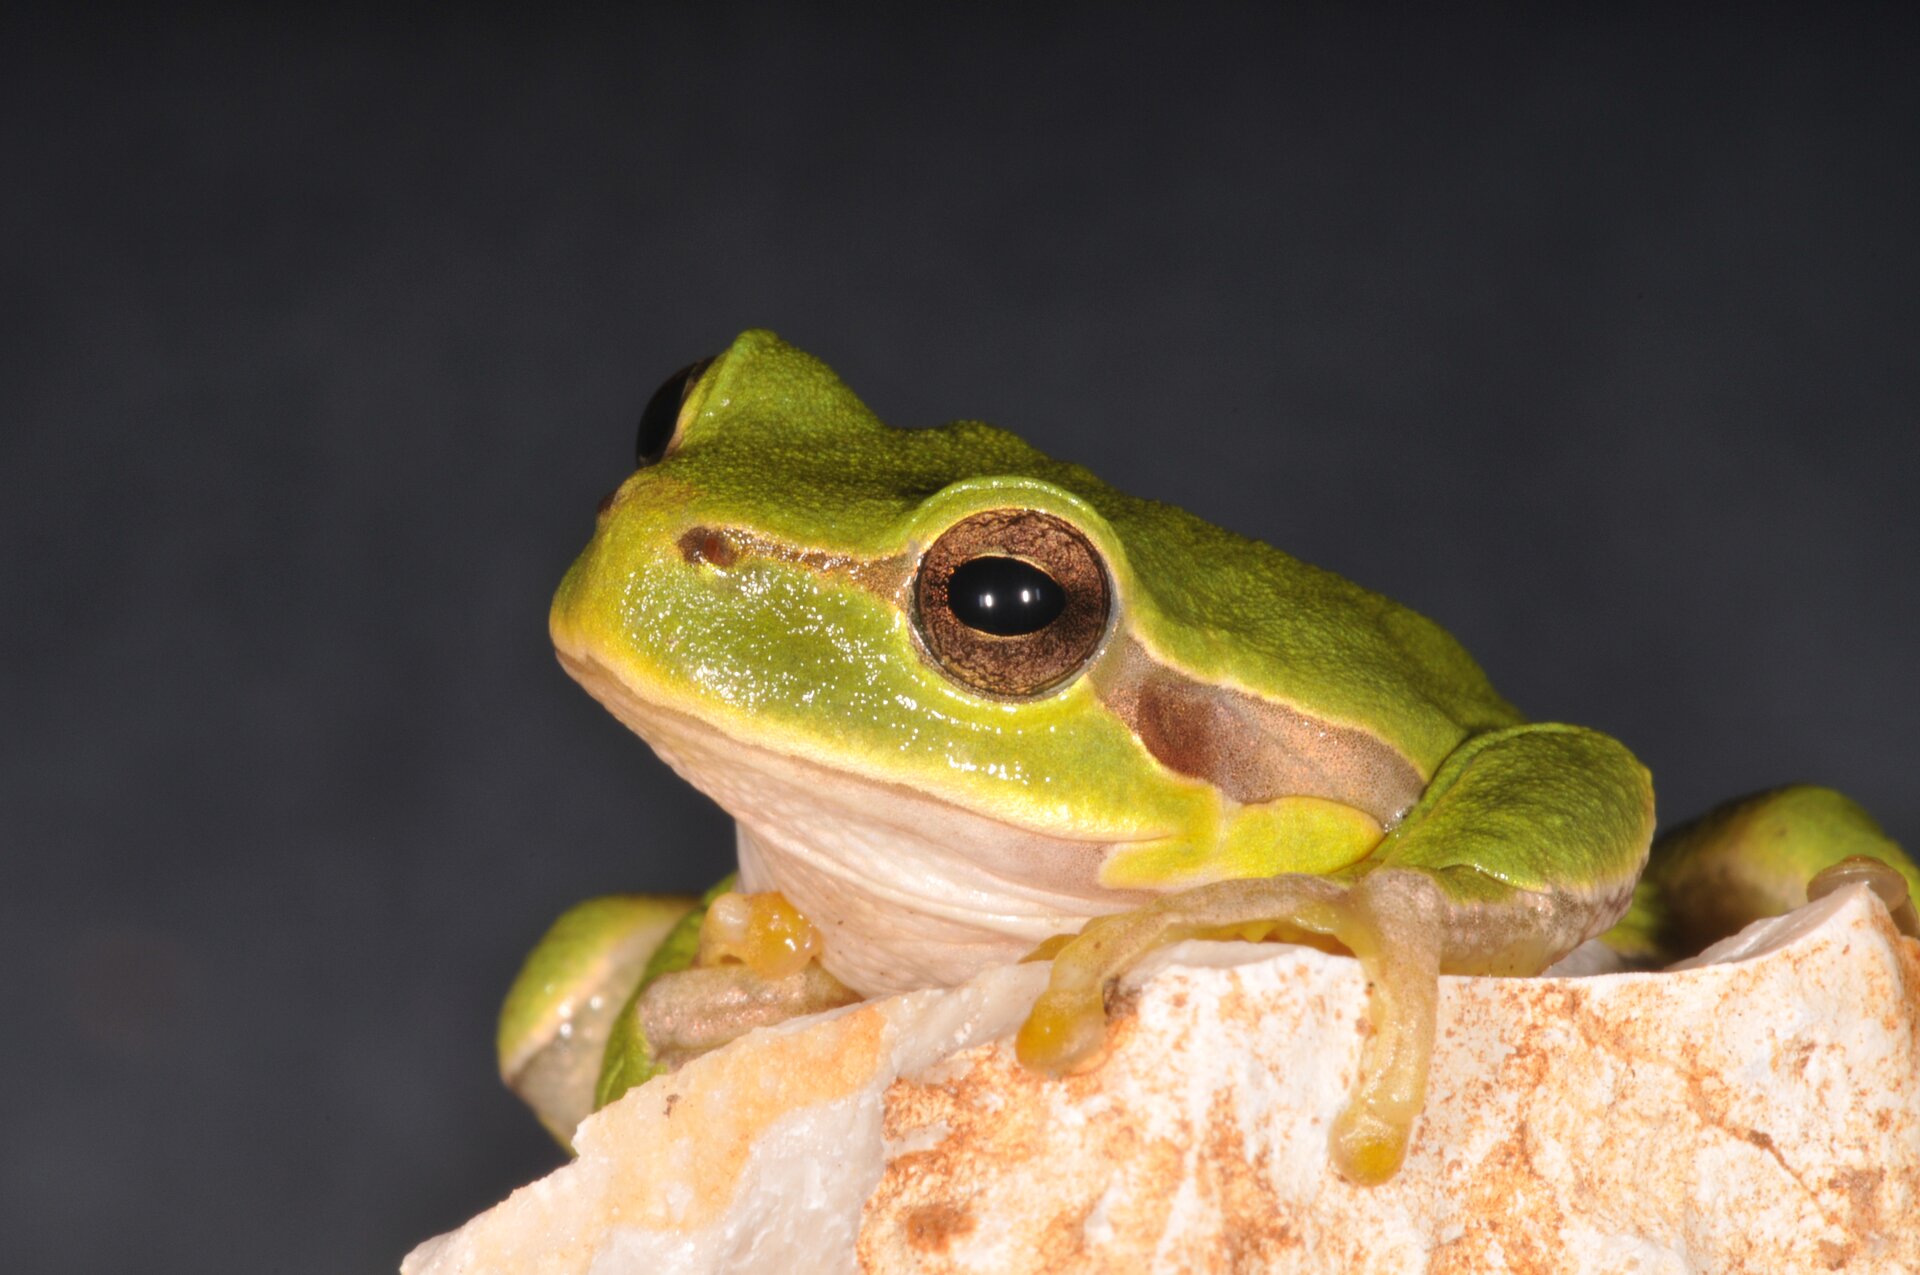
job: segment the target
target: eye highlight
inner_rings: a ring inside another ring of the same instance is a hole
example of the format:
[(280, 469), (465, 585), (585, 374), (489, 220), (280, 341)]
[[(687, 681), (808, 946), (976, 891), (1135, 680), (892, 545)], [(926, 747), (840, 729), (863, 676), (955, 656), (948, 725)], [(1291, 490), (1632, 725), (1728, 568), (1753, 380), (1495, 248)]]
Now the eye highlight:
[(1074, 525), (1052, 514), (1023, 508), (978, 512), (947, 529), (923, 554), (914, 583), (915, 627), (928, 656), (945, 674), (971, 689), (998, 696), (1029, 697), (1054, 689), (1078, 673), (1097, 651), (1107, 626), (1111, 598), (1106, 571), (1090, 541)]
[(650, 398), (640, 418), (636, 447), (636, 464), (643, 469), (663, 459), (677, 439), (680, 413), (689, 392), (714, 360), (708, 357), (681, 369), (663, 383)]
[(1017, 558), (983, 555), (966, 562), (954, 570), (948, 581), (948, 604), (955, 617), (969, 627), (994, 636), (1021, 636), (1041, 631), (1058, 617), (1066, 605), (1065, 591), (1045, 571)]

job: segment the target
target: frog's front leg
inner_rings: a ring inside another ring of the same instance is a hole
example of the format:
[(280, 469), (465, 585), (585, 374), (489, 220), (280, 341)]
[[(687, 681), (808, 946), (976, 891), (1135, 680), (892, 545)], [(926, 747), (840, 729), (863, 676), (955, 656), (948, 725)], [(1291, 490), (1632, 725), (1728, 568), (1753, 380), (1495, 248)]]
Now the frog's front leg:
[(1365, 1041), (1354, 1091), (1333, 1133), (1334, 1152), (1340, 1172), (1359, 1182), (1383, 1181), (1399, 1166), (1409, 1126), (1422, 1107), (1446, 928), (1444, 900), (1433, 876), (1423, 871), (1385, 868), (1348, 880), (1302, 874), (1214, 883), (1174, 895), (1132, 912), (1094, 919), (1055, 956), (1051, 981), (1016, 1038), (1020, 1060), (1043, 1071), (1070, 1072), (1097, 1065), (1105, 1035), (1104, 995), (1108, 984), (1147, 953), (1164, 945), (1193, 937), (1259, 939), (1315, 934), (1332, 938), (1360, 959), (1369, 984), (1372, 1033)]
[(1155, 902), (1139, 910), (1096, 919), (1056, 953), (1050, 982), (1018, 1036), (1018, 1055), (1030, 1066), (1060, 1074), (1095, 1062), (1105, 1033), (1104, 995), (1112, 980), (1156, 947), (1191, 937), (1248, 938), (1327, 936), (1354, 954), (1368, 977), (1373, 1032), (1364, 1044), (1353, 1092), (1331, 1135), (1335, 1166), (1354, 1182), (1379, 1183), (1396, 1172), (1424, 1098), (1440, 973), (1532, 974), (1612, 924), (1626, 907), (1652, 835), (1652, 792), (1646, 771), (1617, 740), (1578, 727), (1546, 724), (1512, 728), (1471, 739), (1447, 759), (1414, 809), (1361, 862), (1329, 876), (1293, 875), (1212, 883)]

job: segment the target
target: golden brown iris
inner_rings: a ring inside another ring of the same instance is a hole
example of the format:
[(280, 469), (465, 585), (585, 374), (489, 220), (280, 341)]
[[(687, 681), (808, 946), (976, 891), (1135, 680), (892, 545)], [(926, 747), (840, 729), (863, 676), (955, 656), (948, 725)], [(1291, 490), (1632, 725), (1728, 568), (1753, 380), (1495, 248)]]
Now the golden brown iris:
[[(947, 529), (923, 554), (914, 586), (915, 619), (924, 647), (938, 667), (961, 684), (993, 696), (1026, 697), (1050, 690), (1080, 671), (1098, 648), (1107, 626), (1111, 595), (1105, 570), (1090, 541), (1073, 524), (1051, 514), (1025, 508), (978, 512)], [(1028, 626), (986, 621), (982, 608), (992, 604), (967, 582), (990, 577), (1005, 581), (998, 606), (1024, 606), (1036, 626), (1025, 632), (1004, 631)], [(1027, 565), (1045, 576), (1029, 589), (1019, 588), (1023, 572), (995, 563), (996, 559)]]

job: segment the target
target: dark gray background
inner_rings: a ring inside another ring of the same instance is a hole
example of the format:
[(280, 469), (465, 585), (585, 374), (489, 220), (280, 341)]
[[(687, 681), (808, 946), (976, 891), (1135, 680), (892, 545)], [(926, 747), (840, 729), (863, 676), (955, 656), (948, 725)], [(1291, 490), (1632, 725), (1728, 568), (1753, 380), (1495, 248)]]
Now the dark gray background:
[(738, 6), (527, 17), (108, 18), (10, 28), (0, 71), (5, 573), (0, 787), (3, 1244), (10, 1270), (379, 1270), (559, 1160), (491, 1072), (492, 1012), (524, 949), (565, 904), (609, 888), (699, 888), (727, 861), (727, 824), (562, 677), (544, 638), (546, 596), (629, 460), (636, 411), (661, 377), (747, 326), (768, 325), (824, 357), (897, 424), (975, 416), (1399, 597), (1448, 624), (1526, 711), (1612, 730), (1653, 766), (1668, 815), (1792, 777), (1846, 786), (1910, 844), (1920, 840), (1915, 652), (1920, 376), (1920, 112), (1913, 26), (1894, 6), (1703, 17), (1396, 17), (1352, 7), (1292, 11), (1045, 9), (1007, 18)]

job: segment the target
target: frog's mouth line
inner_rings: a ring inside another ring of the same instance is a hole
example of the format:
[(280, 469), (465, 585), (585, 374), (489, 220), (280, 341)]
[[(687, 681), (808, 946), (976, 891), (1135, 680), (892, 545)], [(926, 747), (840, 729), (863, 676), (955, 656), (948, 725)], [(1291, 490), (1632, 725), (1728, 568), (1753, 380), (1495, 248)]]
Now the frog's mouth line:
[(1077, 931), (1089, 917), (1137, 906), (1155, 896), (1146, 891), (1108, 889), (1099, 883), (1100, 866), (1121, 841), (1078, 839), (1016, 826), (895, 782), (874, 779), (733, 736), (719, 726), (641, 695), (591, 652), (560, 647), (562, 667), (681, 775), (727, 810), (740, 823), (742, 874), (749, 889), (778, 889), (828, 933), (827, 969), (864, 994), (959, 982), (986, 965), (1016, 960), (1052, 934)]

